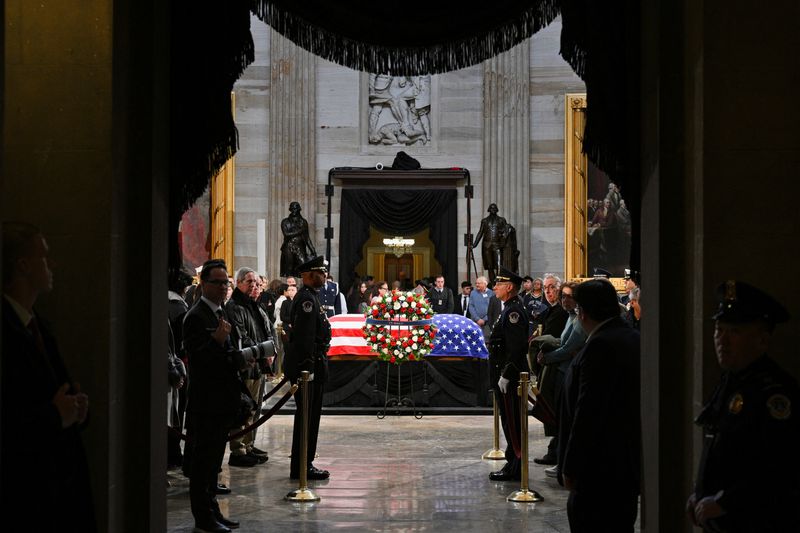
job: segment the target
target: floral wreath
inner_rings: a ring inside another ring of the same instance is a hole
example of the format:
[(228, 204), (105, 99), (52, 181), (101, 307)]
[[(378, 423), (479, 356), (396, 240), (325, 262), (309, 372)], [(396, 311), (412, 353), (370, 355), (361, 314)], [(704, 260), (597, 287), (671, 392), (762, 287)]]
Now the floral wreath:
[(400, 364), (406, 361), (420, 360), (432, 351), (436, 328), (432, 321), (434, 313), (424, 295), (394, 290), (381, 297), (377, 297), (365, 312), (366, 322), (362, 329), (367, 345), (377, 354), (380, 359), (395, 364)]

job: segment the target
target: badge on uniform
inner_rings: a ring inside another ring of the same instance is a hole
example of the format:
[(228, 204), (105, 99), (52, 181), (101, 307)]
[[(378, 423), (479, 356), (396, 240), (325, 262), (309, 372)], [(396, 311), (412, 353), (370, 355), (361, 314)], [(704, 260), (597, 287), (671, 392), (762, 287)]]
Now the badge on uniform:
[(304, 301), (302, 307), (304, 312), (309, 313), (313, 310), (313, 302), (309, 301)]
[(441, 299), (438, 300), (438, 305), (442, 305), (443, 304), (443, 300)]
[(788, 397), (782, 394), (773, 394), (767, 401), (767, 405), (770, 415), (775, 419), (782, 420), (788, 419), (791, 415), (791, 402)]
[(729, 411), (733, 414), (739, 414), (743, 407), (743, 402), (744, 404), (743, 398), (741, 394), (737, 393), (731, 400), (729, 404)]
[(520, 317), (518, 312), (512, 312), (510, 313), (509, 314), (509, 321), (514, 324), (518, 323)]

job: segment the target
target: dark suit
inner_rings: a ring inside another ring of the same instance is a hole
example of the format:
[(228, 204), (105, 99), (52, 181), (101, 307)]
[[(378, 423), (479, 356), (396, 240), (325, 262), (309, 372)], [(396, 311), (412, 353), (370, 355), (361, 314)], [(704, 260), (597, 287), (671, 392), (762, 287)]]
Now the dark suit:
[(446, 314), (453, 313), (454, 305), (454, 298), (451, 288), (444, 286), (441, 291), (434, 287), (429, 291), (427, 296), (432, 308), (435, 313)]
[(466, 312), (469, 301), (470, 296), (468, 296), (466, 301), (467, 305), (465, 307), (462, 303), (464, 297), (463, 293), (455, 297), (453, 313), (461, 315), (466, 317)]
[[(516, 393), (521, 372), (528, 372), (527, 353), (528, 325), (524, 305), (518, 296), (506, 302), (500, 317), (492, 330), (490, 341), (490, 378), (497, 400), (503, 429), (507, 444), (505, 455), (507, 463), (505, 471), (516, 478), (521, 475), (520, 446), (520, 418), (519, 399)], [(509, 380), (508, 393), (504, 394), (499, 390), (498, 381), (501, 376)]]
[(490, 298), (488, 305), (487, 319), (487, 323), (489, 326), (489, 334), (500, 316), (502, 309), (502, 303), (496, 296), (492, 295)]
[[(327, 317), (318, 300), (317, 291), (305, 285), (293, 299), (291, 310), (291, 331), (286, 349), (285, 366), (285, 374), (294, 384), (298, 381), (301, 371), (308, 371), (314, 374), (314, 381), (309, 383), (309, 404), (307, 468), (312, 464), (316, 451), (322, 407), (322, 399), (328, 366), (327, 353), (331, 338), (331, 329)], [(297, 407), (294, 420), (290, 473), (290, 477), (298, 477), (300, 470), (300, 459), (302, 440), (302, 413), (303, 407), (302, 390), (294, 396)]]
[(640, 423), (639, 378), (640, 354), (639, 333), (631, 328), (619, 317), (614, 317), (593, 333), (582, 350), (576, 355), (567, 371), (560, 410), (558, 460), (561, 475), (576, 480), (577, 486), (570, 494), (568, 504), (568, 517), (572, 532), (597, 531), (597, 524), (603, 524), (604, 531), (631, 532), (636, 518), (640, 479), (641, 431)]
[[(57, 409), (51, 401), (63, 383), (72, 383), (59, 352), (55, 339), (41, 319), (36, 318), (43, 343), (44, 352), (39, 348), (31, 331), (23, 325), (18, 315), (3, 296), (2, 301), (2, 464), (0, 468), (0, 504), (4, 529), (11, 531), (32, 529), (43, 532), (62, 531), (96, 532), (87, 460), (80, 435), (82, 428), (76, 424), (64, 429)], [(43, 511), (34, 517), (24, 514), (21, 510), (29, 508), (32, 500), (41, 502)]]
[(198, 524), (211, 524), (219, 510), (215, 497), (210, 489), (216, 486), (218, 472), (221, 467), (228, 435), (235, 424), (241, 401), (241, 394), (244, 389), (238, 372), (248, 367), (239, 351), (233, 350), (229, 338), (222, 347), (210, 336), (218, 326), (219, 318), (202, 298), (186, 315), (183, 326), (184, 344), (189, 362), (188, 415), (189, 441), (191, 462), (190, 469), (190, 496), (192, 513)]

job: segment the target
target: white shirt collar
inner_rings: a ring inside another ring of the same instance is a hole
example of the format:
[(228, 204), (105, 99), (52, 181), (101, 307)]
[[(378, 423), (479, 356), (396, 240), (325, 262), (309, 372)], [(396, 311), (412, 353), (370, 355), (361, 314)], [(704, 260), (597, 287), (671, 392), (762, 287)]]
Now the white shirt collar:
[(26, 309), (18, 302), (6, 294), (3, 295), (17, 314), (24, 327), (28, 327), (31, 320), (35, 316)]
[(168, 293), (168, 299), (171, 300), (183, 300), (183, 298), (177, 293), (175, 291), (169, 290)]
[(211, 309), (214, 314), (217, 314), (217, 311), (222, 308), (221, 307), (221, 306), (215, 303), (206, 297), (205, 296), (201, 296), (201, 300), (205, 302)]

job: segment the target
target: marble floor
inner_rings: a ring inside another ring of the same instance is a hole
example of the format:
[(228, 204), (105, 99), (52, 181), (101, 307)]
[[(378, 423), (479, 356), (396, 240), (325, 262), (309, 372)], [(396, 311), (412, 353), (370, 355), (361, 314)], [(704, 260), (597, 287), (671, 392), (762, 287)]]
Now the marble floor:
[[(531, 459), (544, 453), (548, 440), (539, 421), (530, 418), (530, 486), (544, 497), (544, 502), (532, 504), (509, 503), (506, 499), (508, 495), (519, 488), (519, 483), (489, 482), (487, 474), (503, 465), (504, 461), (484, 461), (480, 456), (492, 445), (492, 416), (471, 416), (388, 416), (382, 420), (366, 415), (323, 415), (315, 465), (331, 472), (330, 480), (309, 482), (310, 487), (322, 498), (320, 502), (300, 504), (285, 501), (284, 496), (298, 485), (288, 478), (293, 416), (276, 415), (259, 430), (256, 446), (269, 452), (268, 463), (249, 468), (228, 467), (226, 456), (220, 479), (234, 490), (231, 495), (218, 497), (224, 514), (242, 523), (239, 531), (324, 532), (485, 532), (533, 531), (544, 533), (569, 531), (566, 514), (567, 493)], [(178, 470), (167, 475), (172, 487), (167, 488), (168, 532), (191, 532), (193, 524), (189, 506), (188, 481)]]

